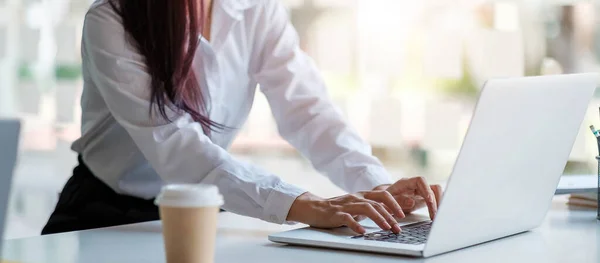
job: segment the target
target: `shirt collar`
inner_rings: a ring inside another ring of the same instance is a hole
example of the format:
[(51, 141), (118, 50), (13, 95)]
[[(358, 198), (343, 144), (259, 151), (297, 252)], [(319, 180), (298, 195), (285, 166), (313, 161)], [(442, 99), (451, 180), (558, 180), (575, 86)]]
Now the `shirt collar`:
[(237, 20), (242, 20), (244, 11), (253, 7), (259, 3), (259, 0), (214, 0), (214, 1), (218, 2), (228, 15)]

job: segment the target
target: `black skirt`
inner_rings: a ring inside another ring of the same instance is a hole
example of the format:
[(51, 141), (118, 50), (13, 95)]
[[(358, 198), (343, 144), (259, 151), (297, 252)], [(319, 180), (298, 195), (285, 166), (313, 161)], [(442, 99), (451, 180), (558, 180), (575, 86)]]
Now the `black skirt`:
[(158, 208), (154, 203), (153, 199), (147, 200), (117, 193), (96, 177), (79, 157), (79, 165), (74, 169), (73, 174), (64, 187), (60, 195), (59, 200), (54, 211), (42, 231), (42, 235), (64, 232), (75, 231), (158, 220), (159, 216)]

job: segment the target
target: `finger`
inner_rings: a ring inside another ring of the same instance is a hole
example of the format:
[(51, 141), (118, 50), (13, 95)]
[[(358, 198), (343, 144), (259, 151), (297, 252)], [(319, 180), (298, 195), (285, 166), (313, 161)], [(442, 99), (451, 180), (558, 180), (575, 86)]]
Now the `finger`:
[(389, 192), (385, 191), (377, 191), (375, 192), (371, 192), (365, 195), (365, 198), (384, 204), (387, 210), (394, 215), (399, 218), (404, 218), (405, 216), (402, 210), (401, 206), (397, 201)]
[(430, 187), (434, 193), (436, 200), (436, 204), (438, 208), (439, 208), (442, 196), (443, 190), (441, 186), (439, 185), (431, 185)]
[(417, 190), (408, 190), (406, 191), (401, 193), (400, 195), (411, 198), (413, 198), (417, 196), (419, 196), (415, 194), (415, 192)]
[(393, 210), (391, 210), (393, 209), (384, 204), (379, 201), (375, 200), (372, 200), (377, 203), (383, 204), (383, 208), (389, 213), (393, 215), (394, 214), (395, 214)]
[(368, 217), (372, 220), (381, 228), (385, 230), (390, 230), (391, 226), (384, 217), (384, 216), (379, 213), (371, 204), (367, 202), (362, 202), (364, 203), (353, 204), (346, 206), (344, 212), (349, 213), (352, 215), (363, 215)]
[(365, 234), (366, 232), (365, 228), (360, 225), (354, 218), (353, 216), (347, 213), (339, 213), (338, 216), (339, 223), (346, 226), (352, 230), (353, 231), (359, 234)]
[(391, 225), (391, 229), (390, 230), (395, 233), (400, 233), (401, 229), (396, 220), (392, 215), (392, 214), (388, 212), (385, 208), (385, 205), (372, 201), (371, 205), (384, 217), (389, 225)]
[(416, 202), (411, 196), (402, 195), (401, 195), (394, 196), (397, 202), (402, 208), (404, 213), (406, 213), (406, 211), (410, 210), (415, 206)]
[(437, 211), (437, 207), (435, 199), (435, 196), (433, 192), (427, 183), (424, 177), (415, 177), (414, 179), (417, 185), (418, 194), (425, 199), (425, 201), (428, 207), (429, 213), (431, 220), (433, 220)]
[(424, 177), (413, 177), (415, 178), (411, 178), (416, 187), (416, 192), (418, 196), (420, 196), (425, 199), (426, 202), (430, 203), (434, 203), (435, 201), (435, 197), (433, 192), (429, 185)]

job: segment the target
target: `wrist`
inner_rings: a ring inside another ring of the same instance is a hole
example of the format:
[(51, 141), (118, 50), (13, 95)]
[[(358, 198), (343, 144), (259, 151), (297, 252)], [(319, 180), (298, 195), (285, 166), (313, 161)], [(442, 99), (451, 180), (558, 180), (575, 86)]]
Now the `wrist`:
[(296, 222), (305, 223), (308, 221), (307, 216), (310, 216), (310, 211), (315, 208), (313, 207), (318, 203), (323, 201), (324, 199), (309, 192), (306, 192), (296, 198), (289, 210), (288, 215), (286, 220)]

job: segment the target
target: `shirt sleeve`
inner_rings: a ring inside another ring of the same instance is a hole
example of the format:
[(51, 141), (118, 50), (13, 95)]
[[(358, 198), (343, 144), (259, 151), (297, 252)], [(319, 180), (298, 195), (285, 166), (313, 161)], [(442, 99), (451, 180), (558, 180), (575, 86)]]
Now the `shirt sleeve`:
[(289, 21), (286, 11), (278, 0), (265, 1), (263, 20), (258, 27), (263, 29), (261, 42), (255, 45), (260, 48), (258, 61), (259, 66), (255, 76), (270, 105), (281, 136), (308, 158), (316, 169), (325, 174), (337, 185), (348, 192), (370, 190), (379, 185), (392, 183), (390, 176), (377, 158), (372, 155), (370, 146), (348, 124), (339, 111), (331, 102), (322, 79), (313, 61), (300, 49), (297, 33)]
[(97, 8), (87, 13), (82, 40), (82, 48), (83, 66), (89, 74), (85, 79), (93, 82), (104, 100), (112, 116), (128, 133), (153, 168), (166, 183), (203, 183), (216, 185), (224, 196), (225, 202), (223, 208), (229, 211), (275, 223), (283, 223), (294, 200), (306, 191), (284, 182), (279, 178), (257, 167), (238, 160), (221, 147), (212, 143), (209, 137), (205, 135), (200, 124), (193, 121), (188, 114), (179, 114), (172, 111), (167, 112), (173, 121), (169, 122), (150, 115), (150, 79), (143, 59), (127, 40), (119, 16), (108, 8)]

